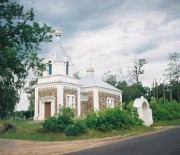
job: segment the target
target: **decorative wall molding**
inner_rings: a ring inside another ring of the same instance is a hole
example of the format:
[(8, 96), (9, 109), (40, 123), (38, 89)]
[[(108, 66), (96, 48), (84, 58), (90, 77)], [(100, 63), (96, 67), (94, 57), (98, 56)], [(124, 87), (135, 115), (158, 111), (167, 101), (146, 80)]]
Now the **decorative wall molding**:
[(45, 86), (47, 87), (43, 87), (37, 88), (40, 90), (44, 90), (57, 89), (57, 86)]

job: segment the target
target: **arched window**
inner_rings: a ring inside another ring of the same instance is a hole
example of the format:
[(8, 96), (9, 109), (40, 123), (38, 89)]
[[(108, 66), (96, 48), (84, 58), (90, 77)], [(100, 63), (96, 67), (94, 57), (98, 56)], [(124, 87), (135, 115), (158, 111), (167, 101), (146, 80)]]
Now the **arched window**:
[(50, 60), (48, 63), (48, 67), (49, 75), (52, 75), (52, 62)]
[(114, 108), (114, 99), (113, 98), (109, 98), (108, 96), (107, 101), (107, 108)]
[(69, 62), (66, 62), (66, 75), (69, 75)]
[(66, 107), (75, 108), (75, 95), (67, 94), (66, 97)]

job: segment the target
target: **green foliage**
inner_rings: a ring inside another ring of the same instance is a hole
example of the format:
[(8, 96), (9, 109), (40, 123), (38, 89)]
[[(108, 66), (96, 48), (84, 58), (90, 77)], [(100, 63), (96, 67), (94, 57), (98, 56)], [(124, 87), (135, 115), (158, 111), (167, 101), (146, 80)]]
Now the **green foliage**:
[(45, 121), (43, 124), (43, 131), (46, 132), (55, 132), (55, 133), (59, 132), (63, 132), (64, 128), (65, 130), (64, 124), (60, 124), (60, 122), (63, 122), (61, 120), (54, 116), (55, 117), (52, 117), (46, 120)]
[[(123, 109), (127, 111), (131, 114), (131, 116), (135, 118), (135, 119), (139, 117), (139, 115), (137, 111), (137, 107), (136, 109), (133, 105), (133, 102), (128, 103), (130, 104), (123, 104)], [(137, 121), (138, 121), (138, 120), (137, 119)]]
[(175, 101), (169, 102), (170, 101), (166, 100), (165, 105), (162, 98), (157, 100), (154, 98), (153, 97), (151, 103), (150, 101), (150, 106), (152, 110), (153, 115), (153, 119), (156, 121), (169, 120), (175, 119), (179, 119), (180, 117), (180, 104)]
[(123, 91), (123, 102), (128, 103), (131, 101), (135, 100), (138, 96), (139, 97), (143, 96), (149, 100), (150, 100), (151, 93), (150, 88), (146, 87), (143, 87), (143, 85), (141, 83), (129, 85), (128, 84), (126, 81), (118, 81), (114, 78), (111, 78), (115, 76), (116, 75), (107, 75), (109, 76), (105, 75), (107, 76), (105, 81), (110, 84)]
[(10, 118), (22, 120), (23, 119), (27, 119), (25, 120), (30, 119), (32, 119), (34, 115), (34, 110), (28, 110), (24, 111), (18, 111), (11, 113)]
[(98, 117), (99, 117), (98, 113), (91, 113), (90, 115), (89, 113), (85, 119), (87, 127), (91, 129), (95, 129), (97, 125)]
[(24, 115), (26, 119), (32, 119), (34, 115), (34, 110), (26, 110), (28, 111), (23, 111), (23, 115)]
[(116, 74), (112, 74), (111, 71), (108, 71), (104, 73), (102, 77), (103, 81), (104, 81), (112, 85), (112, 86), (116, 86), (117, 82), (117, 75)]
[(42, 125), (43, 126), (43, 130), (44, 132), (61, 133), (65, 133), (65, 135), (70, 136), (78, 136), (86, 132), (86, 127), (83, 121), (84, 120), (78, 120), (74, 122), (74, 114), (73, 109), (69, 108), (60, 107), (58, 115), (50, 118), (46, 120), (45, 121)]
[(36, 85), (38, 80), (38, 78), (34, 79), (29, 82), (29, 86), (25, 88), (25, 91), (27, 95), (29, 101), (29, 105), (28, 109), (30, 110), (34, 110), (35, 96), (35, 90), (34, 85)]
[(133, 108), (131, 104), (128, 105), (130, 106), (127, 106), (126, 110), (120, 110), (120, 108), (108, 109), (95, 113), (89, 114), (85, 119), (79, 120), (74, 121), (73, 119), (74, 115), (73, 110), (69, 108), (60, 108), (60, 111), (58, 116), (49, 118), (42, 124), (44, 133), (45, 132), (52, 132), (57, 133), (59, 132), (64, 133), (68, 136), (77, 136), (82, 134), (85, 133), (87, 128), (92, 129), (98, 130), (104, 132), (110, 131), (112, 130), (116, 130), (128, 128), (131, 126), (138, 125), (142, 125), (143, 121), (138, 118), (137, 110)]
[[(41, 123), (39, 123), (32, 121), (9, 120), (10, 123), (16, 126), (16, 131), (14, 132), (8, 132), (5, 134), (0, 134), (0, 139), (17, 139), (22, 140), (41, 141), (65, 141), (80, 140), (84, 139), (85, 140), (95, 138), (102, 138), (115, 136), (122, 135), (128, 136), (126, 135), (132, 135), (142, 133), (144, 133), (148, 131), (152, 131), (152, 128), (147, 127), (143, 126), (132, 126), (129, 128), (125, 130), (114, 130), (110, 132), (101, 132), (97, 130), (86, 130), (89, 131), (81, 136), (71, 136), (71, 137), (64, 135), (66, 134), (58, 133), (45, 133), (40, 130), (41, 128)], [(2, 120), (0, 120), (0, 130), (3, 128), (1, 128), (4, 121)], [(180, 125), (180, 120), (179, 118), (178, 125)], [(172, 124), (175, 125), (177, 124)]]
[(39, 47), (41, 43), (51, 41), (52, 35), (51, 36), (52, 31), (50, 27), (45, 24), (41, 25), (34, 21), (34, 14), (33, 9), (27, 10), (29, 11), (24, 11), (24, 7), (16, 1), (4, 0), (0, 0), (0, 18), (2, 22), (0, 22), (0, 71), (0, 118), (5, 118), (9, 113), (13, 112), (16, 104), (19, 100), (19, 96), (18, 91), (22, 89), (25, 83), (25, 79), (28, 75), (30, 69), (35, 73), (33, 74), (39, 75), (44, 68), (44, 64), (42, 63), (42, 59), (38, 59), (38, 53), (41, 49)]
[(53, 132), (57, 133), (58, 132), (62, 132), (60, 133), (64, 132), (65, 128), (68, 126), (73, 124), (74, 123), (73, 116), (74, 118), (74, 114), (73, 109), (68, 108), (60, 107), (59, 112), (60, 113), (56, 116), (50, 118), (46, 120), (45, 121), (42, 126), (43, 126), (43, 131), (46, 132)]
[(81, 121), (77, 121), (72, 125), (68, 126), (65, 130), (66, 137), (67, 136), (78, 136), (84, 133), (86, 133), (87, 130), (85, 124)]
[(175, 119), (171, 120), (159, 121), (154, 122), (152, 126), (154, 127), (155, 126), (180, 126), (180, 119)]
[[(136, 114), (133, 114), (127, 110), (120, 110), (119, 108), (115, 108), (113, 109), (107, 109), (103, 111), (101, 111), (97, 113), (88, 115), (86, 119), (86, 123), (88, 128), (92, 129), (96, 129), (104, 132), (109, 131), (113, 129), (116, 130), (124, 128), (128, 128), (129, 126), (138, 125), (142, 125), (142, 120), (139, 119)], [(132, 109), (131, 111), (133, 111)]]
[(156, 82), (156, 86), (152, 88), (151, 92), (151, 96), (153, 96), (157, 98), (158, 99), (165, 97), (165, 99), (170, 101), (173, 100), (177, 100), (175, 101), (180, 102), (180, 82), (175, 80), (171, 80), (170, 83), (162, 84), (164, 83), (157, 84)]

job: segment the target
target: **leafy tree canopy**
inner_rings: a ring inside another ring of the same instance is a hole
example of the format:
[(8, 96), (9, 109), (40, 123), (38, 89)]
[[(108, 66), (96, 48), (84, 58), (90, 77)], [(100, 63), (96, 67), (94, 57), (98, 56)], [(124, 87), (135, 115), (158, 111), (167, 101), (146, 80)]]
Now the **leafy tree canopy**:
[(32, 8), (26, 12), (23, 6), (17, 2), (12, 0), (0, 0), (0, 60), (0, 117), (2, 118), (6, 117), (8, 113), (12, 112), (14, 110), (15, 106), (19, 99), (18, 91), (24, 86), (25, 82), (25, 78), (26, 78), (30, 69), (37, 75), (41, 72), (38, 72), (43, 69), (44, 65), (42, 64), (42, 60), (38, 58), (38, 53), (40, 50), (39, 45), (44, 42), (48, 42), (51, 41), (52, 35), (52, 31), (51, 27), (50, 27), (45, 24), (40, 24), (34, 21), (35, 16)]

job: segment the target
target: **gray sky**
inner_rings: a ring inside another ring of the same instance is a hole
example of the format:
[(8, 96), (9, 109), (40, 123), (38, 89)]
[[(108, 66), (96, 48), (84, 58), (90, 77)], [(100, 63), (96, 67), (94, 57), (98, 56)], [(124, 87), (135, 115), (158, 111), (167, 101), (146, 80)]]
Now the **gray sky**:
[[(144, 85), (150, 86), (155, 79), (160, 80), (168, 63), (168, 54), (176, 51), (180, 52), (180, 0), (149, 0), (151, 1), (140, 0), (81, 0), (20, 0), (27, 10), (32, 7), (34, 8), (36, 21), (42, 23), (46, 23), (54, 29), (60, 28), (62, 32), (61, 42), (65, 50), (71, 57), (74, 63), (76, 71), (80, 71), (82, 77), (86, 74), (86, 69), (89, 63), (90, 57), (95, 70), (95, 75), (100, 78), (104, 72), (110, 70), (114, 71), (121, 67), (125, 73), (133, 63), (133, 59), (143, 58), (147, 59), (149, 63), (145, 67), (145, 73), (142, 79)], [(44, 45), (40, 56), (45, 57), (49, 52), (53, 45), (53, 42), (48, 45)]]
[[(60, 27), (62, 34), (61, 40), (65, 50), (71, 57), (75, 65), (75, 70), (79, 70), (83, 76), (88, 65), (90, 57), (95, 68), (96, 74), (99, 78), (107, 70), (115, 70), (120, 67), (127, 70), (127, 66), (132, 66), (133, 58), (146, 58), (149, 62), (145, 69), (145, 74), (143, 80), (144, 84), (149, 84), (156, 78), (158, 79), (163, 74), (168, 62), (168, 53), (179, 51), (180, 47), (180, 0), (153, 0), (149, 1), (139, 0), (111, 0), (107, 1), (101, 0), (50, 0), (28, 0), (30, 1), (21, 0), (20, 2), (25, 5), (26, 9), (33, 7), (36, 15), (36, 20), (42, 23), (46, 23), (56, 29)], [(44, 45), (41, 54), (42, 57), (46, 56), (53, 45), (53, 42), (48, 45)]]

